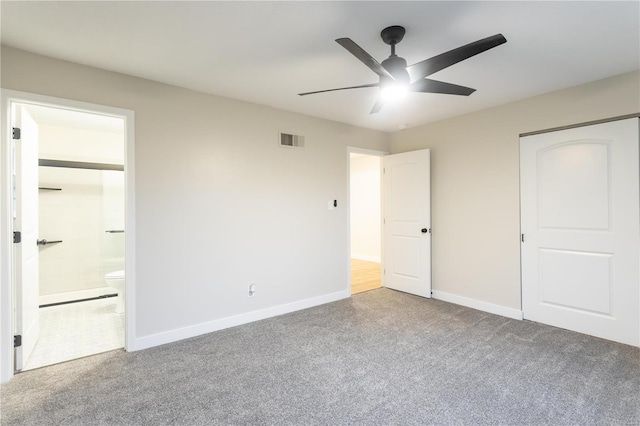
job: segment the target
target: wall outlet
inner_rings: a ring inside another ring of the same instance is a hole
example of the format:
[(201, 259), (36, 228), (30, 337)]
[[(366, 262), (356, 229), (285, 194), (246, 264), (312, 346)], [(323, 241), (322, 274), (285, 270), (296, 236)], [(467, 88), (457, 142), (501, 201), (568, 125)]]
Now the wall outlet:
[(255, 292), (256, 292), (256, 288), (255, 284), (250, 284), (248, 288), (248, 296), (250, 297), (254, 296)]

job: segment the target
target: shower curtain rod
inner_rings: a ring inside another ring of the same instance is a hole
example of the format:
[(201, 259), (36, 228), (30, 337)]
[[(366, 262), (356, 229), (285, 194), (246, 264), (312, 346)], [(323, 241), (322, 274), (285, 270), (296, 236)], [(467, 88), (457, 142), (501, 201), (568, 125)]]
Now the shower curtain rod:
[(117, 164), (101, 163), (84, 162), (72, 161), (56, 160), (46, 159), (39, 159), (39, 166), (52, 167), (72, 168), (85, 169), (101, 170), (124, 171), (124, 165)]

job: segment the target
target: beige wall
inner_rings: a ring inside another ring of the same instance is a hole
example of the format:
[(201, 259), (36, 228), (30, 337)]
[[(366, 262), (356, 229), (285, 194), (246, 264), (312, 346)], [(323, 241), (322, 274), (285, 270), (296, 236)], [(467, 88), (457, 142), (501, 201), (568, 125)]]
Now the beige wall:
[[(136, 338), (206, 323), (346, 290), (348, 249), (345, 203), (347, 183), (346, 145), (388, 151), (395, 153), (430, 147), (432, 163), (433, 290), (520, 310), (518, 137), (520, 133), (640, 111), (640, 74), (635, 72), (407, 130), (392, 135), (210, 95), (2, 47), (2, 88), (23, 91), (135, 110), (137, 259)], [(307, 136), (305, 149), (281, 149), (276, 144), (279, 130)], [(248, 299), (247, 284), (256, 283), (257, 295)], [(327, 210), (327, 201), (338, 199), (338, 209)]]
[(438, 291), (520, 310), (519, 150), (519, 134), (539, 130), (640, 112), (640, 72), (633, 72), (477, 112), (398, 132), (392, 135), (391, 152), (397, 153), (424, 148), (431, 148), (433, 256), (433, 289)]
[[(347, 145), (388, 151), (388, 134), (239, 101), (204, 94), (172, 86), (44, 57), (3, 46), (1, 84), (4, 88), (128, 109), (135, 111), (136, 253), (136, 338), (176, 331), (172, 336), (180, 337), (183, 329), (207, 330), (209, 324), (221, 319), (342, 292), (347, 296), (347, 269), (348, 263), (346, 198), (347, 182)], [(281, 149), (277, 143), (279, 130), (306, 136), (304, 149)], [(255, 297), (247, 297), (249, 283), (256, 283)], [(328, 210), (327, 202), (338, 199), (338, 209)]]

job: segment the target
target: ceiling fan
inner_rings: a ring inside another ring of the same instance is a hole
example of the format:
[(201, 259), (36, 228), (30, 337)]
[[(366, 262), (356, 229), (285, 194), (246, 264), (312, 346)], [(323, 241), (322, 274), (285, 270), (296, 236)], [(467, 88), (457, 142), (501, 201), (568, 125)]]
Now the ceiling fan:
[(349, 38), (339, 38), (334, 40), (347, 50), (379, 76), (379, 82), (363, 85), (300, 93), (299, 96), (342, 90), (375, 87), (380, 87), (381, 94), (369, 114), (380, 112), (385, 100), (400, 96), (408, 91), (469, 96), (475, 89), (426, 78), (434, 73), (506, 42), (506, 38), (500, 33), (465, 45), (409, 66), (404, 58), (397, 56), (395, 52), (395, 47), (403, 38), (405, 34), (405, 28), (401, 26), (390, 26), (381, 31), (381, 37), (383, 42), (391, 46), (391, 55), (380, 64), (369, 54)]

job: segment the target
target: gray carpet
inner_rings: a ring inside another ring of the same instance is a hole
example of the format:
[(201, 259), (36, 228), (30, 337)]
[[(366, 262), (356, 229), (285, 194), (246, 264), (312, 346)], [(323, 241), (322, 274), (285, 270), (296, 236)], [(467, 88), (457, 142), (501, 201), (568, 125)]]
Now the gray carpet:
[(359, 294), (350, 299), (134, 353), (116, 351), (19, 374), (1, 389), (2, 425), (156, 425), (161, 424), (194, 425), (231, 424), (288, 425), (315, 424), (332, 425), (400, 425), (423, 424), (454, 425), (640, 425), (640, 349), (525, 321), (517, 321), (435, 300), (428, 300), (384, 289)]

